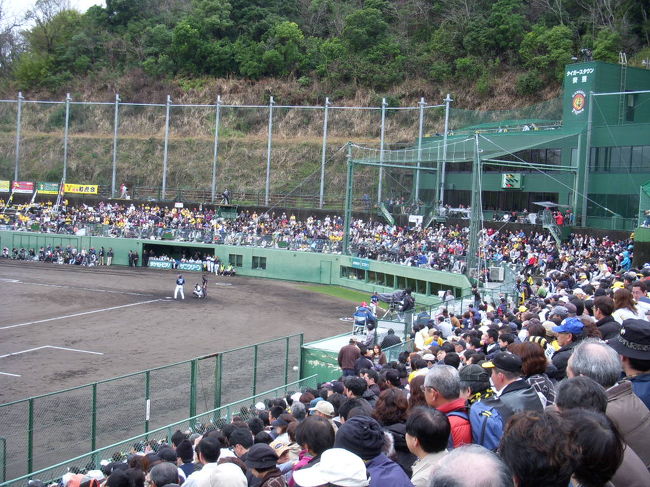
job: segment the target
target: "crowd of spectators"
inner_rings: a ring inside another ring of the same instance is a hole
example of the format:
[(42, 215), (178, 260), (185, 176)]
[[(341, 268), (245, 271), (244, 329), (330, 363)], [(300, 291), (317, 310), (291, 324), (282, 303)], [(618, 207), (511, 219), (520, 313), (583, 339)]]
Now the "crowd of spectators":
[[(62, 206), (61, 212), (52, 212), (51, 206), (20, 208), (13, 214), (3, 215), (5, 228), (17, 230), (29, 230), (36, 227), (40, 232), (70, 234), (100, 232), (100, 235), (160, 239), (166, 238), (238, 245), (245, 245), (306, 251), (341, 253), (344, 233), (342, 216), (333, 215), (318, 219), (311, 216), (301, 221), (294, 214), (242, 212), (234, 219), (220, 218), (214, 209), (171, 208), (158, 206), (154, 203), (137, 205), (108, 202), (101, 202), (93, 207), (83, 204)], [(632, 264), (630, 259), (631, 241), (584, 235), (574, 235), (559, 248), (549, 233), (541, 229), (527, 232), (485, 228), (480, 231), (481, 258), (489, 266), (505, 262), (532, 275), (539, 275), (555, 269), (563, 271), (573, 267), (580, 267), (587, 271), (614, 272), (620, 269), (629, 270)], [(424, 229), (417, 227), (402, 227), (375, 220), (354, 219), (350, 227), (350, 250), (355, 256), (425, 268), (458, 272), (464, 272), (468, 243), (468, 227), (436, 224)], [(21, 249), (15, 249), (13, 253), (21, 254)]]

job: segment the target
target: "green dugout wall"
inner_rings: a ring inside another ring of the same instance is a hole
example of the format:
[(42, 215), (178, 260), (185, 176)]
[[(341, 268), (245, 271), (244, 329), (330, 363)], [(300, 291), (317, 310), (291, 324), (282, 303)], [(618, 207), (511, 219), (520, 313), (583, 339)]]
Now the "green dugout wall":
[(237, 246), (215, 245), (185, 242), (91, 237), (11, 231), (0, 231), (0, 247), (38, 249), (44, 246), (71, 246), (80, 250), (103, 247), (114, 251), (114, 265), (128, 265), (128, 252), (133, 249), (141, 255), (145, 245), (149, 248), (159, 245), (163, 247), (187, 247), (196, 250), (202, 254), (212, 254), (218, 256), (221, 261), (232, 264), (239, 275), (342, 286), (366, 292), (387, 292), (408, 287), (413, 289), (419, 304), (431, 305), (440, 302), (438, 291), (451, 289), (456, 297), (467, 294), (472, 286), (464, 275), (405, 266), (342, 255)]

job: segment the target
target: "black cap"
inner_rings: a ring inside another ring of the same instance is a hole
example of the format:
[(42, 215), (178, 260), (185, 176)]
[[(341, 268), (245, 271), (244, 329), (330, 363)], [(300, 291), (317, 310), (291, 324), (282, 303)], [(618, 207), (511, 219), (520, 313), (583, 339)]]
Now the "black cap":
[(248, 450), (246, 458), (246, 463), (248, 467), (258, 469), (267, 469), (276, 466), (278, 459), (278, 457), (274, 450), (268, 445), (264, 443), (256, 443)]
[(631, 358), (642, 360), (650, 360), (650, 322), (640, 319), (628, 319), (623, 321), (620, 335), (612, 339), (607, 340), (608, 345), (621, 355)]
[(481, 364), (483, 368), (497, 368), (505, 371), (512, 372), (521, 372), (522, 364), (521, 358), (516, 355), (509, 352), (499, 352), (494, 355), (491, 361)]

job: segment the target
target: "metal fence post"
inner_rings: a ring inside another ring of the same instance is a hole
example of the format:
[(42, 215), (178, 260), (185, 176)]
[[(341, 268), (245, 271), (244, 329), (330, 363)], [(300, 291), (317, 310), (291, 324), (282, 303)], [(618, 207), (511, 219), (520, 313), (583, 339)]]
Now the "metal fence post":
[(169, 132), (170, 118), (171, 96), (167, 95), (166, 110), (165, 130), (164, 143), (163, 168), (162, 182), (161, 199), (165, 201), (166, 195), (166, 180), (167, 176), (168, 154), (168, 146)]
[(34, 434), (34, 399), (30, 398), (28, 402), (28, 412), (27, 445), (27, 472), (31, 473), (33, 469), (33, 446)]
[(221, 407), (221, 388), (222, 374), (223, 358), (223, 354), (219, 353), (216, 357), (215, 373), (214, 404), (214, 409)]
[(268, 131), (267, 154), (266, 178), (265, 191), (265, 206), (269, 207), (270, 183), (270, 168), (271, 162), (272, 140), (273, 113), (274, 99), (271, 95), (269, 102), (269, 112)]
[(444, 198), (445, 174), (446, 170), (447, 148), (447, 140), (449, 129), (449, 115), (451, 99), (449, 93), (444, 101), (445, 101), (445, 120), (443, 140), (443, 151), (442, 160), (440, 166), (440, 170), (438, 174), (439, 182), (439, 202), (434, 203), (440, 207), (444, 205)]
[[(92, 384), (92, 400), (91, 423), (91, 451), (95, 452), (97, 448), (97, 443), (96, 439), (97, 433), (97, 382)], [(92, 462), (97, 466), (97, 454), (93, 453)]]
[(211, 197), (211, 201), (213, 204), (215, 200), (216, 190), (216, 181), (218, 154), (219, 137), (221, 102), (221, 98), (220, 94), (217, 98), (215, 121), (214, 147), (213, 154), (212, 176)]
[(67, 167), (68, 145), (69, 117), (70, 109), (70, 105), (71, 97), (69, 92), (66, 96), (65, 107), (65, 116), (64, 139), (64, 145), (63, 168), (63, 174), (62, 179), (64, 183), (67, 178)]
[(299, 336), (299, 353), (298, 368), (299, 366), (298, 375), (298, 379), (301, 379), (302, 374), (303, 370), (302, 363), (303, 365), (303, 351), (304, 339), (304, 335), (302, 332)]
[(257, 387), (257, 376), (258, 354), (258, 346), (256, 343), (254, 346), (254, 357), (253, 382), (253, 386), (252, 393), (253, 397), (256, 393)]
[[(189, 417), (192, 418), (196, 415), (196, 406), (197, 386), (198, 364), (198, 359), (193, 359), (190, 364), (190, 394), (189, 413)], [(192, 424), (194, 424), (194, 420), (192, 420)]]
[[(119, 105), (120, 99), (119, 94), (115, 94), (114, 121), (113, 149), (112, 172), (112, 179), (111, 194), (111, 198), (115, 198), (116, 186), (116, 174), (117, 152), (118, 137), (119, 117)], [(134, 194), (134, 191), (131, 192)]]
[(0, 437), (0, 442), (2, 445), (2, 455), (1, 459), (2, 463), (2, 472), (1, 474), (2, 476), (0, 480), (1, 482), (5, 482), (6, 480), (6, 472), (7, 468), (6, 463), (7, 458), (6, 447), (6, 438), (2, 437)]
[(323, 209), (324, 201), (324, 182), (325, 174), (326, 152), (327, 145), (328, 127), (328, 115), (330, 102), (328, 97), (326, 97), (324, 109), (323, 136), (322, 146), (321, 169), (320, 189), (319, 208)]
[(416, 173), (415, 184), (414, 202), (416, 205), (419, 200), (420, 178), (420, 171), (422, 155), (422, 143), (424, 127), (424, 113), (425, 101), (423, 96), (419, 103), (419, 119), (418, 142), (418, 156)]
[(22, 91), (18, 93), (17, 104), (16, 131), (15, 152), (15, 170), (14, 179), (16, 182), (19, 178), (20, 151), (21, 125), (22, 102), (23, 100)]
[(145, 371), (145, 416), (144, 429), (145, 433), (149, 433), (149, 426), (151, 406), (150, 401), (150, 370)]
[(380, 164), (378, 185), (377, 200), (378, 205), (381, 203), (382, 195), (383, 175), (384, 171), (383, 165), (384, 159), (384, 148), (385, 126), (385, 121), (386, 109), (387, 103), (385, 98), (382, 98), (381, 115), (381, 122), (380, 145)]
[(285, 375), (284, 384), (288, 383), (289, 369), (289, 336), (287, 336), (285, 340)]

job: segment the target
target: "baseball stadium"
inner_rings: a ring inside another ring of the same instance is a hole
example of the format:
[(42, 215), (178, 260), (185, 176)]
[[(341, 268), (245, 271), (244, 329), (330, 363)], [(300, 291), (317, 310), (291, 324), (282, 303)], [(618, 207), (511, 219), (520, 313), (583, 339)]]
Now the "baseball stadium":
[[(622, 357), (614, 385), (591, 377), (599, 395), (624, 386), (637, 415), (624, 421), (608, 414), (598, 421), (615, 424), (642, 471), (631, 485), (643, 485), (648, 465), (648, 440), (630, 431), (649, 428), (648, 388), (618, 376), (642, 377), (650, 372), (647, 282), (650, 270), (650, 70), (597, 60), (566, 65), (561, 97), (525, 108), (478, 112), (454, 107), (453, 97), (412, 107), (356, 107), (374, 120), (362, 135), (344, 124), (347, 107), (282, 105), (238, 106), (219, 101), (214, 105), (138, 104), (116, 98), (115, 102), (2, 100), (2, 153), (16, 162), (8, 173), (1, 173), (0, 278), (4, 299), (0, 311), (0, 487), (66, 485), (72, 475), (81, 483), (103, 481), (138, 455), (157, 463), (177, 431), (200, 446), (214, 432), (271, 415), (280, 402), (293, 418), (272, 417), (263, 430), (284, 435), (290, 423), (310, 420), (334, 394), (358, 402), (353, 376), (362, 376), (375, 391), (372, 415), (356, 412), (339, 423), (333, 450), (357, 441), (339, 434), (366, 420), (388, 427), (384, 414), (389, 393), (417, 383), (424, 393), (420, 405), (446, 414), (449, 457), (474, 442), (491, 449), (488, 438), (475, 438), (481, 405), (490, 401), (488, 375), (506, 393), (525, 376), (544, 377), (550, 388), (525, 385), (535, 406), (512, 406), (517, 413), (500, 434), (502, 447), (517, 434), (516, 422), (544, 416), (547, 405), (564, 410), (573, 379), (595, 349), (607, 364), (609, 345)], [(308, 117), (322, 117), (322, 151), (314, 154), (286, 136)], [(87, 142), (83, 124), (91, 111), (102, 112), (96, 169), (79, 158)], [(244, 121), (257, 128), (256, 152), (242, 155), (227, 134)], [(35, 145), (49, 145), (53, 154), (48, 182), (33, 179)], [(469, 395), (460, 402), (467, 412), (449, 413), (457, 397), (445, 397), (446, 369)], [(260, 160), (249, 188), (237, 184), (237, 157)], [(157, 187), (139, 185), (135, 160), (124, 157), (128, 146), (160, 181)], [(532, 374), (517, 352), (532, 342), (547, 366)], [(156, 136), (133, 135), (131, 120), (155, 113)], [(194, 113), (201, 137), (173, 118), (182, 110)], [(203, 167), (184, 166), (181, 151), (204, 152)], [(410, 118), (410, 137), (390, 135), (399, 118)], [(415, 463), (405, 464), (396, 439), (391, 459), (415, 476)], [(310, 164), (281, 169), (291, 150)], [(63, 125), (49, 130), (43, 125), (55, 110), (62, 115)], [(287, 449), (271, 435), (280, 468)], [(415, 438), (417, 427), (404, 416), (406, 438)], [(473, 427), (468, 440), (459, 429), (458, 420)], [(257, 434), (247, 449), (250, 460), (258, 450)], [(473, 386), (487, 382), (485, 401)], [(606, 337), (604, 317), (618, 330)], [(256, 473), (266, 468), (261, 461), (247, 465)], [(344, 351), (356, 354), (351, 367)], [(346, 410), (340, 397), (335, 410)]]

